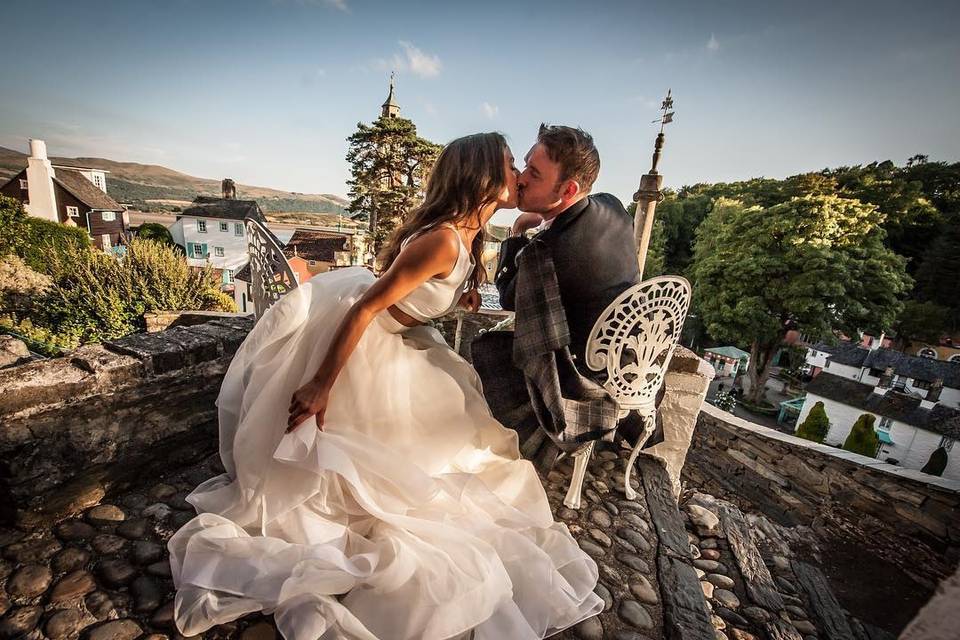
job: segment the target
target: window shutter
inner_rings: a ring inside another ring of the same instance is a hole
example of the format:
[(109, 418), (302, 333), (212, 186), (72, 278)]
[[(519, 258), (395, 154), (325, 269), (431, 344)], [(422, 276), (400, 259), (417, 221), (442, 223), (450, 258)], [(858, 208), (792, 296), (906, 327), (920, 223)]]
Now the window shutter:
[(204, 258), (208, 257), (208, 245), (204, 242), (201, 246), (201, 257)]
[(190, 258), (194, 258), (194, 243), (188, 241), (187, 246), (187, 257)]

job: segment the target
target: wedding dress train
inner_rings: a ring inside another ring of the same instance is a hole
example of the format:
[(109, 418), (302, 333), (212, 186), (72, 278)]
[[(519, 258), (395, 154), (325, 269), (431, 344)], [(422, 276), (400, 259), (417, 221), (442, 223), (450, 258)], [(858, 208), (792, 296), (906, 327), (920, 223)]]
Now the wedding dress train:
[(477, 640), (542, 638), (600, 612), (604, 603), (593, 591), (599, 574), (595, 562), (582, 552), (564, 524), (554, 522), (545, 492), (531, 464), (519, 457), (516, 434), (491, 418), (475, 371), (429, 326), (405, 328), (384, 312), (368, 328), (333, 386), (322, 432), (312, 417), (290, 434), (284, 434), (291, 395), (317, 370), (346, 311), (374, 281), (373, 274), (358, 266), (318, 275), (280, 300), (259, 321), (231, 361), (218, 398), (221, 456), (227, 473), (202, 483), (188, 498), (199, 513), (168, 541), (176, 594), (175, 621), (186, 637), (258, 610), (274, 614), (278, 629), (287, 640), (334, 639), (444, 639), (472, 633)]

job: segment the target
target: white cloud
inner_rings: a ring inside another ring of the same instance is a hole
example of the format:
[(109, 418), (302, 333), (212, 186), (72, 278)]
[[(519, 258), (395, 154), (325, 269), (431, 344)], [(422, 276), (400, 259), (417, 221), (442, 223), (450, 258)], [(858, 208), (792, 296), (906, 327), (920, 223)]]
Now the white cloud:
[(426, 53), (408, 41), (398, 41), (404, 52), (395, 54), (389, 59), (377, 59), (374, 64), (381, 70), (393, 70), (401, 72), (407, 71), (424, 78), (438, 76), (443, 64), (438, 56)]
[(706, 44), (706, 48), (710, 51), (715, 52), (720, 50), (720, 44), (714, 34), (711, 34), (710, 38)]
[(483, 102), (480, 106), (481, 110), (488, 119), (493, 119), (497, 117), (499, 113), (499, 107), (491, 104), (487, 102)]
[(349, 13), (349, 8), (347, 4), (346, 0), (323, 0), (325, 5), (336, 9), (345, 12)]
[[(350, 10), (346, 0), (295, 0), (296, 3), (305, 6), (322, 6), (341, 11), (345, 13), (350, 13)], [(284, 4), (286, 0), (272, 0), (273, 4)]]

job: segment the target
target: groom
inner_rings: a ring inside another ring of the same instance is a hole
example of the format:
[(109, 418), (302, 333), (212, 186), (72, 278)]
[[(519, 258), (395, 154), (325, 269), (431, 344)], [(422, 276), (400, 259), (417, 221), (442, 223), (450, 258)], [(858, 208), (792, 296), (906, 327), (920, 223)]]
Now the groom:
[[(632, 219), (618, 199), (609, 194), (591, 194), (591, 188), (599, 172), (600, 158), (591, 136), (579, 128), (541, 125), (536, 142), (525, 157), (526, 166), (518, 179), (519, 209), (524, 212), (514, 223), (511, 236), (502, 243), (495, 282), (503, 309), (517, 311), (516, 323), (519, 329), (531, 307), (518, 300), (518, 284), (532, 275), (523, 271), (525, 264), (531, 265), (530, 246), (550, 259), (560, 300), (556, 311), (565, 317), (569, 340), (569, 356), (575, 368), (588, 382), (603, 382), (603, 374), (589, 370), (584, 363), (586, 344), (595, 321), (609, 304), (623, 291), (640, 281)], [(481, 377), (488, 402), (498, 420), (517, 429), (522, 443), (545, 421), (534, 414), (527, 384), (530, 377), (517, 367), (517, 350), (512, 333), (490, 332), (475, 340), (472, 348), (474, 363)], [(526, 232), (536, 227), (537, 231), (532, 239), (526, 237)], [(568, 388), (561, 371), (559, 384)], [(535, 308), (534, 313), (545, 312), (540, 308)]]

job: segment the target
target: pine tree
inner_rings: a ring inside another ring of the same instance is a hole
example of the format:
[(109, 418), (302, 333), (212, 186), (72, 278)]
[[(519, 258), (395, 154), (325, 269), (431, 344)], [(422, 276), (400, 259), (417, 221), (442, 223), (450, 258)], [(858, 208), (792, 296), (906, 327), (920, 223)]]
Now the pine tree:
[(407, 213), (421, 202), (427, 177), (442, 147), (418, 136), (415, 124), (408, 119), (382, 116), (370, 125), (359, 123), (357, 131), (347, 139), (350, 145), (346, 159), (350, 163), (352, 178), (348, 180), (350, 203), (347, 207), (348, 212), (362, 215), (369, 221), (373, 254), (377, 253), (390, 233), (397, 227)]
[(948, 462), (948, 454), (946, 449), (942, 447), (938, 447), (931, 455), (928, 461), (921, 470), (924, 473), (939, 476), (943, 474)]
[(829, 430), (830, 424), (822, 401), (818, 401), (812, 408), (803, 422), (797, 429), (796, 436), (819, 443), (822, 443)]
[(879, 439), (874, 428), (875, 416), (871, 414), (862, 414), (857, 420), (853, 426), (843, 445), (843, 449), (851, 452), (870, 457), (875, 457), (879, 446)]

